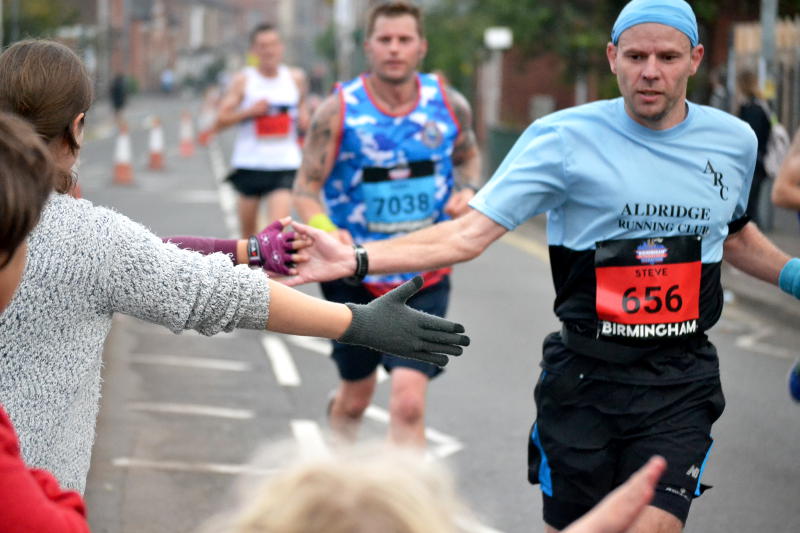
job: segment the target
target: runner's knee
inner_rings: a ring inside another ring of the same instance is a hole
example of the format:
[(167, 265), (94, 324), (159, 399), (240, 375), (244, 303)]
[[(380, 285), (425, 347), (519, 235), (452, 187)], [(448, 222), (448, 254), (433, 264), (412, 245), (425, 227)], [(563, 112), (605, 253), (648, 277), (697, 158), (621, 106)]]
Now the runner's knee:
[(351, 418), (360, 418), (371, 403), (375, 387), (374, 380), (367, 379), (356, 382), (345, 382), (337, 398), (338, 407), (340, 412)]
[(394, 419), (401, 421), (407, 424), (416, 424), (424, 418), (424, 395), (417, 394), (409, 391), (395, 394), (391, 401), (391, 414)]

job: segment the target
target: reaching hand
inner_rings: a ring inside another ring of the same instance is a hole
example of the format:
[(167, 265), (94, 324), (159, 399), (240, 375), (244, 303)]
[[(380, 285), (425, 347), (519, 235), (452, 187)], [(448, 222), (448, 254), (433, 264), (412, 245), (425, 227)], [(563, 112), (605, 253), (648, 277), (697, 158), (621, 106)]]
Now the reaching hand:
[(653, 498), (655, 491), (655, 486), (666, 468), (666, 462), (662, 457), (654, 456), (622, 485), (612, 492), (583, 517), (564, 530), (563, 533), (624, 533), (630, 528)]
[(435, 316), (408, 307), (405, 302), (423, 286), (423, 280), (419, 275), (411, 280), (366, 305), (346, 304), (351, 310), (353, 315), (352, 323), (338, 341), (370, 347), (378, 351), (445, 366), (448, 361), (448, 355), (457, 356), (464, 350), (460, 347), (469, 345), (469, 337), (459, 334), (464, 332), (463, 326)]
[(354, 275), (356, 264), (354, 252), (352, 245), (343, 244), (337, 236), (310, 226), (296, 222), (291, 222), (297, 236), (312, 244), (294, 256), (294, 260), (297, 265), (293, 277), (280, 280), (287, 285), (294, 286), (311, 282), (329, 281)]
[(262, 268), (280, 274), (286, 275), (296, 273), (295, 264), (303, 259), (293, 252), (311, 245), (310, 239), (298, 237), (294, 231), (284, 231), (285, 227), (292, 222), (290, 217), (286, 217), (270, 224), (255, 236), (258, 241), (262, 262)]

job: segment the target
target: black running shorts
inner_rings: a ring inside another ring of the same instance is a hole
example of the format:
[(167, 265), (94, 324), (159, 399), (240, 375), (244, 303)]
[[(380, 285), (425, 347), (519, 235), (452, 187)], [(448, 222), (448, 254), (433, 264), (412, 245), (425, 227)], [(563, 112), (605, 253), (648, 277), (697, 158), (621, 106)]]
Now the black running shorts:
[[(692, 500), (708, 488), (700, 482), (713, 442), (710, 433), (712, 424), (723, 412), (725, 401), (718, 377), (671, 385), (634, 385), (592, 379), (581, 373), (581, 363), (566, 367), (563, 373), (542, 372), (534, 392), (538, 415), (528, 438), (528, 478), (531, 483), (542, 485), (544, 522), (560, 531), (587, 512), (607, 494), (626, 480), (652, 456), (658, 454), (667, 460), (668, 468), (659, 482), (652, 505), (669, 512), (685, 523)], [(549, 350), (567, 350), (557, 337), (550, 336), (545, 342), (545, 358)]]
[(253, 197), (259, 197), (267, 195), (276, 190), (281, 189), (292, 190), (296, 170), (264, 170), (242, 169), (235, 169), (227, 178), (237, 192), (244, 196)]

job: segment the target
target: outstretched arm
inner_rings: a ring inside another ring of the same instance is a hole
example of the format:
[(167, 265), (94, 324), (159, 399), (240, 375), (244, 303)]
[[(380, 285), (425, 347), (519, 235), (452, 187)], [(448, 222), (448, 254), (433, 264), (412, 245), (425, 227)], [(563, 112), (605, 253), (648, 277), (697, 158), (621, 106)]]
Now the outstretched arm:
[(219, 239), (206, 237), (186, 236), (174, 236), (162, 238), (162, 241), (172, 243), (183, 249), (193, 250), (206, 255), (218, 252), (224, 253), (230, 257), (234, 265), (241, 264), (248, 264), (252, 266), (258, 266), (268, 271), (283, 275), (296, 275), (295, 263), (304, 260), (294, 252), (309, 245), (311, 241), (301, 238), (297, 238), (294, 231), (282, 231), (292, 221), (289, 216), (270, 224), (257, 234), (248, 239)]
[[(505, 234), (507, 230), (479, 211), (470, 209), (468, 213), (460, 218), (440, 223), (398, 238), (370, 242), (363, 245), (368, 255), (369, 273), (415, 272), (433, 269), (469, 260), (478, 256), (493, 242)], [(324, 232), (308, 226), (294, 223), (294, 227), (298, 233), (311, 239), (314, 243), (298, 255), (308, 260), (298, 265), (298, 275), (287, 280), (288, 284), (295, 285), (316, 281), (327, 281), (353, 275), (357, 266), (353, 248), (340, 242)]]
[(299, 335), (326, 337), (345, 343), (369, 347), (376, 350), (443, 366), (447, 364), (449, 355), (457, 356), (463, 352), (461, 346), (469, 345), (469, 338), (463, 335), (464, 329), (461, 325), (408, 307), (405, 302), (423, 286), (422, 277), (417, 277), (365, 305), (335, 303), (315, 298), (270, 280), (270, 303), (269, 318), (266, 326), (268, 330)]

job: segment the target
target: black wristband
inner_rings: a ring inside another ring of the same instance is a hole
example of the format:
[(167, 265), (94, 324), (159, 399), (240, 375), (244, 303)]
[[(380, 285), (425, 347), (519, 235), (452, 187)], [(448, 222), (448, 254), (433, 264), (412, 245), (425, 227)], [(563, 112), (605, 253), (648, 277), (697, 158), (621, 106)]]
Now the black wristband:
[(261, 255), (258, 239), (256, 236), (250, 236), (248, 240), (247, 248), (248, 264), (251, 266), (255, 266), (259, 267), (263, 266), (263, 261)]
[(354, 246), (356, 264), (355, 274), (351, 277), (354, 281), (359, 282), (363, 281), (367, 274), (369, 269), (369, 263), (366, 249), (362, 245), (358, 244)]

